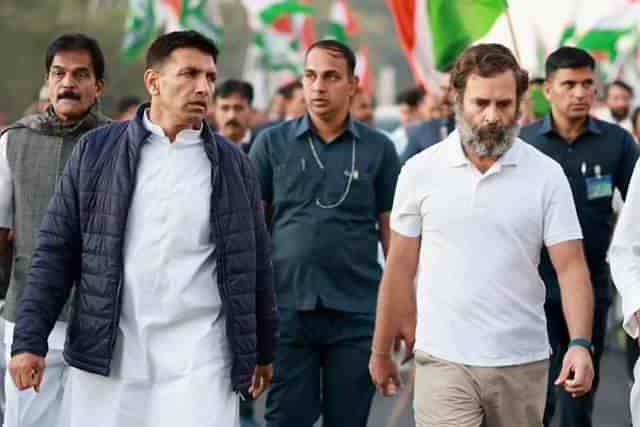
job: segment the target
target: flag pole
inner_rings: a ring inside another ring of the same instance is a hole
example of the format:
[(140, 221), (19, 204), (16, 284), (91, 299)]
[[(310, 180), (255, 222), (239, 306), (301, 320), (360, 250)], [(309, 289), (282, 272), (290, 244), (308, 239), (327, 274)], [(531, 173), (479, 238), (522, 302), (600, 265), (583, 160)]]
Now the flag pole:
[(505, 8), (505, 12), (512, 41), (514, 48), (515, 54), (518, 62), (522, 62), (516, 37), (510, 12), (510, 8), (508, 2), (508, 0), (504, 0)]

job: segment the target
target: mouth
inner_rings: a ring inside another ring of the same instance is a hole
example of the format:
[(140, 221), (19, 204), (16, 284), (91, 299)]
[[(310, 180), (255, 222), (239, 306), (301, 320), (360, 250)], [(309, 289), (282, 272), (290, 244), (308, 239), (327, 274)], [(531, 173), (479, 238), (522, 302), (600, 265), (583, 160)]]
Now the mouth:
[(193, 108), (193, 107), (206, 111), (207, 107), (207, 104), (204, 102), (194, 101), (196, 102), (192, 102), (188, 103), (188, 106)]
[(585, 104), (574, 104), (570, 106), (570, 108), (575, 109), (583, 110), (585, 109), (589, 109), (589, 105)]
[(75, 102), (80, 101), (81, 97), (76, 93), (68, 91), (66, 91), (59, 94), (58, 93), (57, 100), (59, 102), (65, 101), (70, 102)]
[(312, 105), (319, 106), (323, 106), (328, 104), (328, 100), (324, 99), (312, 99), (311, 102)]

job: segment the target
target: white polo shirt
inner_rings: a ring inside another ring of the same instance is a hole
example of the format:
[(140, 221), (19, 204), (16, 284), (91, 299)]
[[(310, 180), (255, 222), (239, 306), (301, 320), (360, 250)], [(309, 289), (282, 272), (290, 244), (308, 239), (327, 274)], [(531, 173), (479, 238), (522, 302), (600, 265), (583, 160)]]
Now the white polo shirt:
[(545, 289), (537, 270), (542, 247), (582, 237), (570, 186), (559, 164), (520, 139), (483, 175), (464, 155), (458, 132), (454, 131), (447, 139), (415, 156), (406, 163), (399, 177), (391, 218), (391, 228), (407, 237), (422, 237), (417, 278), (417, 324), (415, 348), (451, 362), (474, 366), (495, 367), (523, 364), (546, 359), (550, 354), (544, 313)]

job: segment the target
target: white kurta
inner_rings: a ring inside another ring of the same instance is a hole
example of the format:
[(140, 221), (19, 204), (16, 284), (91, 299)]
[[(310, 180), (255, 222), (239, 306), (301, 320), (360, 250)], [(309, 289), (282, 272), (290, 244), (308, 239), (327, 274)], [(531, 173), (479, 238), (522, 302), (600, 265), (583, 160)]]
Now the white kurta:
[(124, 251), (124, 285), (118, 338), (113, 359), (111, 376), (107, 378), (72, 368), (69, 372), (64, 408), (68, 427), (174, 427), (235, 426), (238, 422), (238, 402), (231, 385), (231, 354), (227, 339), (216, 275), (215, 246), (211, 240), (210, 225), (211, 169), (199, 131), (187, 130), (180, 132), (172, 145), (161, 129), (154, 125), (145, 114), (145, 125), (152, 133), (142, 148), (136, 175), (135, 188), (127, 222)]
[[(619, 218), (609, 250), (609, 261), (613, 280), (622, 300), (622, 307), (624, 318), (623, 326), (627, 333), (634, 338), (638, 338), (640, 334), (640, 325), (635, 314), (640, 311), (640, 224), (638, 217), (640, 210), (640, 162), (635, 167), (627, 193), (626, 201)], [(635, 363), (634, 372), (635, 381), (630, 395), (630, 407), (634, 427), (640, 425), (640, 359)]]

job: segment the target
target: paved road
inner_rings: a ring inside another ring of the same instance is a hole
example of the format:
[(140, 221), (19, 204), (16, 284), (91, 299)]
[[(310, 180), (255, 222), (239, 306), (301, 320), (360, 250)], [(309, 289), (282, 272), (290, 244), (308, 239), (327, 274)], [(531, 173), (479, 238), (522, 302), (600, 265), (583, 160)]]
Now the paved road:
[[(602, 379), (599, 392), (596, 398), (594, 417), (594, 427), (630, 427), (628, 404), (628, 389), (624, 354), (616, 349), (605, 353), (602, 363)], [(401, 412), (394, 423), (390, 424), (389, 420), (397, 399), (384, 399), (377, 395), (373, 403), (368, 427), (414, 427), (410, 404)], [(260, 426), (264, 426), (262, 419), (264, 399), (258, 402), (257, 410)], [(558, 427), (556, 422), (553, 427)], [(320, 427), (321, 423), (315, 425)]]

